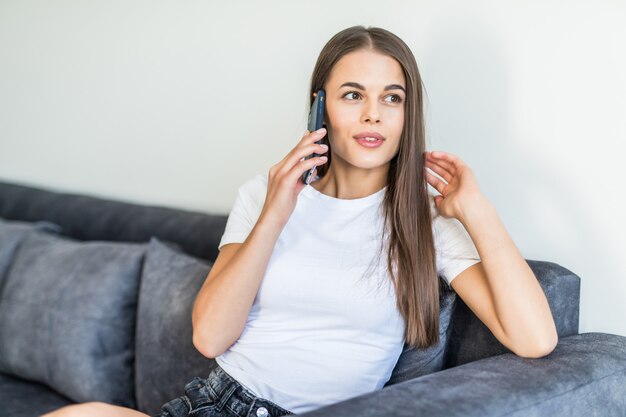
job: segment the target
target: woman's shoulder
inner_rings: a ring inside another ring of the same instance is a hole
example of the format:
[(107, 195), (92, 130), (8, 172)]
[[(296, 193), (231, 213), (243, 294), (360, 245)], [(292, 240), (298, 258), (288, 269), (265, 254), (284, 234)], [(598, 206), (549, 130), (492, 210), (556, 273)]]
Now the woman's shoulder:
[(260, 173), (262, 174), (257, 174), (250, 178), (245, 181), (239, 188), (239, 192), (243, 194), (251, 200), (260, 204), (263, 204), (267, 193), (268, 173)]
[(243, 182), (240, 188), (258, 188), (262, 186), (267, 186), (268, 178), (268, 173), (259, 173), (247, 179), (247, 180)]
[(448, 218), (441, 216), (436, 206), (434, 198), (439, 195), (429, 190), (429, 199), (431, 215), (431, 219), (433, 230), (436, 236), (443, 235), (453, 232), (454, 233), (458, 233), (458, 228), (463, 227), (461, 223), (455, 218)]
[(438, 211), (435, 203), (434, 198), (440, 194), (430, 193), (429, 191), (429, 197), (431, 209), (432, 225), (435, 241), (435, 245), (438, 246), (456, 242), (460, 239), (464, 239), (466, 242), (469, 236), (462, 223), (457, 219), (453, 217), (443, 217)]

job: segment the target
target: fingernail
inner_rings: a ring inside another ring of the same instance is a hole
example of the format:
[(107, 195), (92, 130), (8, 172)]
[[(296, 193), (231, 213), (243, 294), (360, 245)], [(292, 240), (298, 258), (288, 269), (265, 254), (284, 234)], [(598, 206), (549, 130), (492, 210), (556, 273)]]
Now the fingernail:
[(323, 148), (328, 149), (328, 145), (324, 144), (320, 144)]
[(323, 133), (327, 130), (325, 128), (321, 128), (317, 130), (317, 133)]

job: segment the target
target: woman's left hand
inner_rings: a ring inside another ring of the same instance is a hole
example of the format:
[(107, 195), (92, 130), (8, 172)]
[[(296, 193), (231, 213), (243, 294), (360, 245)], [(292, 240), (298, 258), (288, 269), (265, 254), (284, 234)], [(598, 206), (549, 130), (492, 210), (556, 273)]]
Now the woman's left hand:
[(453, 217), (460, 220), (468, 205), (472, 204), (482, 198), (482, 194), (480, 190), (475, 176), (471, 168), (467, 165), (457, 156), (441, 151), (434, 151), (430, 152), (425, 152), (425, 165), (445, 180), (445, 182), (435, 176), (426, 170), (427, 179), (428, 183), (436, 189), (441, 195), (434, 198), (438, 212), (444, 217)]

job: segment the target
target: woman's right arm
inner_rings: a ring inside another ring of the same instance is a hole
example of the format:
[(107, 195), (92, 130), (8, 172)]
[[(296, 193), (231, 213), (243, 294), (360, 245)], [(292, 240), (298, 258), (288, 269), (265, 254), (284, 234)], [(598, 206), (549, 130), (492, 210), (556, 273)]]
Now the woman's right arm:
[(211, 358), (218, 356), (230, 347), (242, 333), (250, 311), (264, 275), (276, 241), (283, 227), (276, 227), (260, 218), (243, 244), (234, 243), (225, 245), (220, 252), (195, 301), (192, 315), (193, 329), (193, 343), (197, 350), (205, 356)]
[(211, 358), (221, 355), (238, 339), (243, 331), (255, 298), (259, 289), (276, 242), (295, 207), (298, 195), (306, 185), (301, 179), (302, 174), (315, 166), (323, 164), (327, 161), (318, 157), (303, 159), (315, 152), (321, 154), (328, 150), (315, 142), (325, 135), (325, 128), (312, 132), (307, 132), (295, 148), (269, 170), (267, 190), (264, 206), (255, 225), (243, 243), (224, 245), (195, 300), (192, 313), (193, 343), (197, 350), (205, 356)]

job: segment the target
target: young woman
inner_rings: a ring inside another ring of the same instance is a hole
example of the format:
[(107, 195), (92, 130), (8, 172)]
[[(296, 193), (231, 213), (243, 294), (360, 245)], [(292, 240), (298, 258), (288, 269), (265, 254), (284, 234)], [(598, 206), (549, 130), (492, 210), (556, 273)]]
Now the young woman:
[[(282, 160), (241, 186), (228, 220), (215, 264), (196, 298), (192, 315), (194, 346), (207, 357), (216, 359), (207, 379), (196, 377), (185, 386), (185, 395), (163, 404), (159, 417), (208, 416), (275, 416), (300, 413), (382, 388), (389, 379), (405, 342), (415, 348), (427, 348), (439, 341), (439, 275), (453, 289), (502, 344), (521, 357), (536, 358), (550, 354), (557, 342), (557, 333), (547, 300), (535, 276), (507, 233), (492, 206), (480, 190), (472, 170), (458, 157), (445, 152), (425, 152), (422, 82), (413, 54), (402, 40), (382, 28), (355, 26), (337, 33), (323, 48), (315, 67), (310, 88), (311, 104), (319, 88), (326, 91), (325, 129), (307, 133)], [(67, 406), (48, 416), (146, 416), (136, 411), (100, 402)], [(315, 166), (318, 179), (307, 186), (302, 182), (301, 175)], [(328, 159), (305, 157), (315, 153), (328, 155)], [(428, 194), (428, 183), (441, 195)]]

